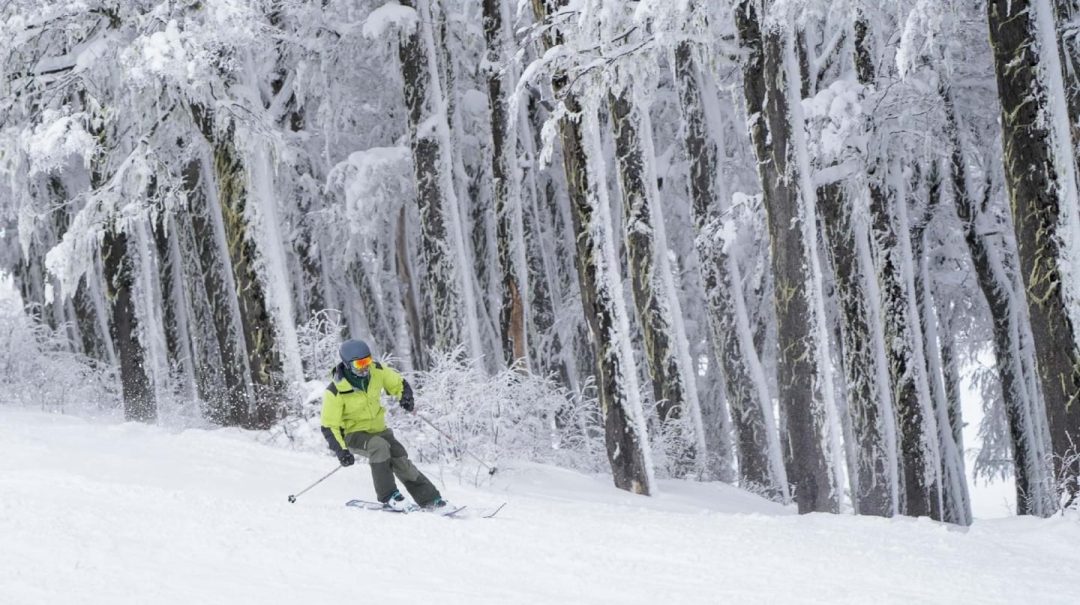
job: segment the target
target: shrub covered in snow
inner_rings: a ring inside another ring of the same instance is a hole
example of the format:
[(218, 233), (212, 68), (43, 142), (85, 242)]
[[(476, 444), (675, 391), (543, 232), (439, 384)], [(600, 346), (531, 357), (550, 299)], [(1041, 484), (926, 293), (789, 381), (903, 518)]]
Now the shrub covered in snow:
[(33, 321), (23, 312), (19, 301), (0, 299), (0, 397), (0, 404), (33, 407), (48, 411), (94, 415), (117, 412), (121, 407), (118, 378), (113, 368), (71, 351), (66, 325), (61, 325), (55, 330), (43, 323)]
[(417, 411), (449, 436), (439, 435), (419, 417), (406, 417), (409, 429), (417, 434), (414, 447), (418, 458), (436, 460), (472, 460), (465, 456), (469, 452), (490, 464), (497, 460), (526, 460), (591, 471), (607, 470), (597, 402), (592, 398), (567, 392), (548, 379), (507, 369), (490, 376), (477, 360), (463, 361), (455, 354), (438, 357), (431, 371), (413, 374), (413, 379), (418, 388)]

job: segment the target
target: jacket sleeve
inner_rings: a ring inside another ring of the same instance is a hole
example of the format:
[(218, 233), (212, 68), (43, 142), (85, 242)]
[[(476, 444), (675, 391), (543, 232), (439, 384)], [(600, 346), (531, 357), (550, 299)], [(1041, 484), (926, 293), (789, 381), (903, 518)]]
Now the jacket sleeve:
[(385, 366), (382, 368), (383, 376), (383, 387), (386, 393), (396, 398), (402, 397), (404, 381), (402, 375), (395, 370)]
[(340, 397), (327, 390), (323, 394), (323, 402), (321, 416), (322, 433), (327, 440), (329, 447), (336, 453), (347, 448), (341, 432), (341, 428), (343, 417), (343, 403)]

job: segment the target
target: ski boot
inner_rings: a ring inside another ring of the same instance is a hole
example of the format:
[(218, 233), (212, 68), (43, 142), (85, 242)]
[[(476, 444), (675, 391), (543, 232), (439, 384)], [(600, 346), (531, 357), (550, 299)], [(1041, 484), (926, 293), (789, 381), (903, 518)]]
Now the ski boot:
[(383, 502), (383, 508), (400, 512), (408, 512), (413, 509), (407, 502), (402, 494), (398, 491), (394, 491), (387, 500)]
[(422, 509), (426, 511), (438, 511), (449, 507), (449, 503), (441, 497), (436, 497), (435, 499), (428, 503), (422, 506)]

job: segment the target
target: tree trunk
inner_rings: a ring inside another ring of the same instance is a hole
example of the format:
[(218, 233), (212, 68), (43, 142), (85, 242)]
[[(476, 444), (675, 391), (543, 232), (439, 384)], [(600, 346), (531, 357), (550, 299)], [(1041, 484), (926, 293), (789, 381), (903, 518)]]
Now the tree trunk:
[(395, 264), (402, 289), (401, 296), (409, 329), (412, 364), (414, 368), (420, 369), (427, 368), (430, 361), (425, 344), (431, 341), (433, 335), (429, 333), (430, 325), (422, 321), (412, 274), (407, 235), (407, 220), (406, 209), (402, 207), (397, 222), (395, 245)]
[(786, 411), (788, 438), (792, 453), (788, 475), (800, 513), (836, 511), (837, 503), (833, 491), (823, 434), (826, 429), (822, 403), (816, 389), (825, 377), (819, 375), (818, 349), (814, 330), (815, 320), (808, 283), (809, 247), (817, 244), (806, 239), (804, 221), (809, 219), (800, 210), (807, 192), (802, 190), (793, 132), (792, 115), (788, 99), (792, 78), (787, 65), (791, 33), (783, 26), (762, 28), (752, 0), (743, 0), (736, 11), (736, 22), (743, 45), (750, 53), (743, 70), (747, 112), (751, 117), (750, 132), (757, 156), (757, 165), (763, 189), (771, 247), (779, 344), (778, 391), (780, 406)]
[[(901, 248), (898, 234), (899, 206), (907, 203), (898, 192), (888, 187), (889, 169), (884, 159), (869, 158), (867, 168), (870, 202), (870, 230), (875, 253), (888, 366), (896, 417), (902, 488), (899, 508), (903, 515), (940, 517), (937, 465), (927, 450), (927, 444), (937, 441), (933, 432), (928, 429), (929, 391), (923, 368), (914, 362), (917, 323), (913, 321), (913, 300), (905, 279), (904, 267), (912, 263)], [(860, 18), (856, 21), (855, 52), (856, 71), (861, 84), (868, 87), (876, 87), (876, 69), (872, 61), (870, 27)]]
[[(67, 295), (62, 291), (58, 280), (50, 275), (45, 266), (45, 259), (50, 249), (62, 239), (68, 228), (67, 195), (62, 181), (57, 177), (51, 175), (36, 178), (29, 186), (31, 203), (39, 217), (35, 222), (36, 231), (25, 250), (20, 246), (20, 261), (14, 272), (15, 281), (19, 288), (26, 313), (31, 318), (55, 331), (64, 327), (67, 321), (65, 305)], [(74, 351), (79, 344), (69, 325), (67, 326), (69, 344)]]
[[(476, 335), (484, 344), (501, 340), (501, 334), (496, 334), (498, 318), (490, 310), (500, 308), (496, 283), (501, 284), (495, 224), (491, 221), (491, 201), (486, 196), (486, 182), (489, 178), (484, 161), (485, 149), (479, 145), (475, 152), (466, 147), (465, 116), (459, 111), (461, 94), (458, 70), (451, 48), (452, 38), (445, 0), (422, 1), (415, 5), (421, 20), (430, 19), (434, 57), (447, 127), (447, 136), (440, 143), (443, 156), (449, 159), (447, 173), (453, 176), (446, 188), (455, 191), (454, 199), (448, 199), (444, 209), (450, 224), (450, 238), (454, 237), (456, 216), (460, 216), (462, 238), (467, 234), (471, 250), (461, 250), (460, 264), (462, 296), (467, 319), (478, 321), (477, 330), (491, 330), (491, 334)], [(484, 354), (483, 359), (490, 371), (498, 365), (496, 356)], [(474, 306), (468, 301), (478, 299), (480, 304)], [(480, 348), (486, 353), (486, 344)]]
[[(577, 370), (574, 338), (575, 322), (556, 321), (556, 315), (568, 304), (568, 292), (574, 288), (573, 244), (564, 214), (568, 213), (569, 204), (564, 196), (565, 187), (556, 187), (554, 166), (541, 170), (537, 150), (542, 144), (540, 137), (543, 119), (537, 99), (532, 96), (520, 109), (519, 121), (522, 135), (518, 139), (530, 161), (531, 170), (527, 176), (529, 203), (525, 206), (524, 226), (528, 251), (528, 281), (531, 297), (529, 307), (532, 326), (535, 336), (529, 339), (532, 355), (544, 375), (557, 374), (563, 384), (572, 392), (578, 392), (581, 381)], [(590, 361), (589, 368), (596, 365)]]
[(1077, 173), (1080, 174), (1080, 31), (1078, 31), (1078, 19), (1080, 19), (1080, 3), (1076, 0), (1054, 0), (1056, 10), (1057, 34), (1066, 105), (1068, 116), (1070, 141), (1074, 154), (1074, 163)]
[(654, 401), (660, 422), (672, 427), (677, 450), (672, 453), (676, 460), (672, 470), (677, 478), (691, 473), (705, 452), (697, 452), (697, 437), (692, 434), (685, 434), (679, 421), (697, 412), (696, 385), (690, 381), (690, 373), (681, 361), (689, 359), (689, 350), (679, 351), (682, 336), (676, 326), (682, 323), (673, 314), (680, 308), (676, 293), (670, 285), (670, 275), (661, 275), (665, 271), (671, 272), (666, 261), (667, 249), (659, 249), (657, 233), (663, 226), (654, 184), (649, 182), (656, 170), (646, 163), (656, 161), (644, 149), (651, 149), (651, 130), (643, 128), (642, 110), (629, 97), (631, 91), (623, 91), (621, 95), (608, 94), (608, 100), (615, 137), (615, 153), (623, 199), (623, 226), (634, 300), (645, 346), (645, 355), (652, 380)]
[(946, 111), (946, 127), (951, 146), (950, 166), (954, 200), (979, 286), (986, 300), (992, 320), (995, 366), (1001, 387), (1002, 397), (1012, 443), (1013, 470), (1017, 499), (1017, 514), (1051, 515), (1057, 506), (1046, 467), (1050, 462), (1044, 459), (1046, 451), (1032, 415), (1038, 412), (1039, 402), (1031, 399), (1028, 382), (1035, 377), (1025, 377), (1023, 356), (1032, 352), (1029, 345), (1022, 340), (1020, 300), (1006, 272), (1000, 251), (983, 232), (989, 229), (983, 223), (991, 189), (987, 182), (981, 204), (974, 199), (965, 172), (966, 163), (950, 95), (946, 89), (943, 94)]
[[(205, 413), (212, 422), (227, 426), (243, 425), (254, 398), (250, 375), (249, 363), (236, 286), (231, 265), (229, 243), (221, 208), (217, 202), (220, 196), (216, 183), (214, 164), (209, 157), (216, 142), (211, 117), (201, 107), (192, 106), (193, 118), (205, 137), (210, 149), (200, 150), (196, 158), (189, 162), (184, 172), (184, 186), (188, 204), (193, 240), (198, 252), (198, 269), (201, 273), (207, 304), (212, 317), (220, 365), (203, 368), (202, 373), (208, 376), (219, 375), (215, 381), (223, 386), (222, 393), (213, 393)], [(200, 359), (198, 364), (207, 364), (213, 361)]]
[(391, 322), (391, 317), (387, 307), (385, 298), (381, 294), (381, 286), (378, 282), (379, 265), (357, 260), (350, 262), (346, 270), (347, 281), (352, 285), (355, 292), (363, 294), (353, 297), (361, 308), (366, 323), (369, 341), (375, 344), (378, 351), (391, 352), (395, 350), (396, 333)]
[(856, 514), (892, 517), (897, 513), (895, 457), (895, 431), (888, 431), (892, 410), (888, 381), (880, 378), (883, 374), (887, 376), (887, 368), (878, 366), (884, 352), (875, 350), (884, 339), (878, 320), (870, 308), (879, 301), (870, 293), (869, 280), (873, 278), (873, 268), (869, 262), (870, 241), (866, 226), (856, 223), (853, 200), (848, 198), (843, 181), (821, 186), (818, 197), (826, 233), (826, 240), (836, 278), (842, 344), (841, 348), (846, 387), (848, 413), (855, 448), (853, 500)]
[[(448, 204), (453, 203), (453, 192), (446, 189), (452, 181), (444, 171), (448, 169), (443, 157), (449, 150), (442, 148), (435, 120), (442, 119), (434, 111), (431, 96), (432, 74), (424, 38), (424, 28), (431, 25), (420, 22), (399, 43), (399, 54), (404, 84), (404, 96), (408, 113), (409, 137), (417, 189), (421, 228), (419, 247), (423, 266), (426, 295), (431, 297), (434, 324), (435, 348), (445, 352), (451, 351), (464, 342), (462, 331), (463, 320), (461, 287), (448, 228)], [(416, 8), (416, 0), (406, 0), (402, 5)]]
[(962, 449), (954, 437), (953, 410), (947, 397), (946, 386), (939, 345), (939, 324), (933, 297), (933, 284), (929, 269), (929, 260), (926, 249), (926, 233), (928, 225), (933, 221), (941, 200), (941, 179), (937, 161), (931, 161), (928, 179), (927, 202), (922, 215), (912, 224), (911, 235), (915, 274), (914, 292), (923, 338), (924, 367), (930, 387), (937, 426), (937, 439), (939, 452), (942, 502), (942, 520), (968, 526), (971, 522), (971, 506), (967, 490)]
[(158, 273), (160, 282), (163, 328), (165, 338), (167, 361), (170, 377), (184, 386), (185, 395), (194, 400), (198, 395), (197, 380), (194, 367), (195, 357), (190, 347), (192, 340), (189, 330), (186, 301), (183, 295), (184, 279), (182, 263), (176, 243), (177, 237), (171, 214), (164, 211), (159, 217), (153, 231), (153, 237), (159, 266)]
[[(528, 301), (527, 309), (529, 357), (533, 371), (542, 375), (556, 375), (559, 383), (576, 392), (578, 380), (571, 374), (570, 365), (566, 362), (565, 327), (555, 322), (556, 302), (557, 270), (549, 266), (560, 260), (549, 257), (546, 252), (552, 244), (546, 241), (538, 202), (542, 194), (539, 183), (534, 183), (523, 192), (523, 209), (522, 216), (528, 286), (524, 293)], [(526, 151), (530, 173), (526, 177), (527, 181), (537, 180), (535, 154)]]
[(714, 357), (720, 363), (727, 402), (734, 430), (740, 480), (742, 485), (766, 490), (784, 502), (790, 498), (775, 420), (766, 423), (766, 416), (772, 417), (772, 405), (742, 295), (741, 279), (736, 261), (725, 253), (723, 242), (719, 240), (723, 210), (729, 201), (720, 184), (724, 181), (718, 160), (719, 150), (711, 132), (703, 100), (702, 75), (693, 57), (693, 48), (689, 42), (682, 42), (675, 52), (675, 76), (685, 128), (686, 153), (690, 163), (689, 186), (695, 230), (695, 246), (698, 253), (709, 316)]
[(45, 283), (44, 252), (40, 250), (40, 245), (32, 241), (25, 253), (21, 255), (13, 273), (14, 279), (18, 287), (23, 304), (24, 312), (35, 322), (55, 329), (55, 321), (46, 301), (45, 290)]
[[(298, 307), (297, 320), (304, 323), (314, 316), (330, 307), (324, 287), (324, 275), (330, 271), (323, 263), (321, 253), (323, 246), (319, 237), (319, 229), (310, 218), (323, 210), (321, 204), (309, 198), (307, 206), (299, 209), (303, 218), (300, 222), (294, 248), (300, 266), (303, 295), (303, 304)], [(306, 368), (310, 373), (314, 368)]]
[(108, 313), (104, 312), (106, 305), (100, 287), (100, 278), (97, 274), (95, 263), (95, 270), (84, 276), (73, 297), (74, 311), (78, 322), (83, 354), (93, 359), (107, 363), (118, 363), (110, 343)]
[[(559, 124), (564, 164), (571, 202), (571, 211), (577, 246), (577, 265), (583, 305), (597, 362), (596, 372), (600, 403), (604, 419), (607, 450), (615, 485), (621, 489), (647, 495), (652, 491), (651, 476), (647, 455), (648, 442), (640, 418), (641, 411), (637, 399), (637, 373), (631, 352), (623, 345), (629, 337), (627, 321), (623, 307), (610, 224), (598, 190), (605, 186), (601, 175), (592, 174), (581, 123), (596, 118), (585, 114), (575, 94), (565, 88), (568, 83), (565, 74), (554, 75), (552, 85), (556, 95), (561, 97), (568, 111), (578, 118), (564, 117)], [(538, 19), (542, 20), (563, 5), (564, 0), (532, 0)], [(549, 47), (554, 45), (554, 39), (547, 39)], [(554, 30), (553, 37), (560, 35)]]
[(264, 288), (255, 271), (258, 253), (253, 238), (249, 233), (245, 211), (249, 196), (244, 166), (237, 150), (231, 141), (232, 133), (230, 128), (215, 144), (214, 155), (219, 201), (239, 307), (242, 330), (250, 374), (246, 377), (253, 389), (253, 400), (246, 409), (234, 408), (232, 420), (247, 428), (267, 428), (276, 420), (281, 387), (282, 365)]
[(143, 365), (144, 351), (138, 337), (139, 329), (133, 297), (135, 270), (127, 242), (127, 235), (113, 226), (106, 231), (101, 250), (112, 318), (111, 333), (120, 361), (120, 371), (125, 419), (134, 421), (151, 422), (156, 421), (157, 411), (152, 386)]
[(896, 409), (903, 484), (900, 512), (910, 516), (929, 516), (936, 519), (940, 518), (937, 465), (928, 451), (928, 445), (936, 438), (928, 428), (930, 403), (924, 371), (914, 359), (917, 326), (911, 319), (913, 300), (904, 278), (905, 256), (900, 248), (899, 235), (903, 230), (896, 226), (895, 205), (907, 203), (901, 199), (892, 199), (883, 182), (876, 181), (878, 166), (872, 166), (868, 175), (871, 179), (871, 213), (873, 234), (878, 250), (878, 273), (882, 297), (882, 315), (885, 319), (885, 333), (891, 382)]
[[(1075, 205), (1076, 185), (1070, 166), (1074, 161), (1055, 151), (1054, 108), (1048, 105), (1049, 84), (1040, 78), (1039, 43), (1033, 9), (1034, 4), (1045, 10), (1049, 5), (1022, 0), (991, 0), (987, 3), (991, 43), (994, 55), (1001, 115), (1006, 184), (1010, 199), (1039, 372), (1055, 461), (1055, 470), (1073, 499), (1080, 488), (1080, 456), (1073, 456), (1071, 465), (1064, 462), (1079, 449), (1075, 443), (1080, 437), (1080, 357), (1062, 281), (1062, 243), (1070, 235), (1062, 232), (1063, 215)], [(1061, 74), (1047, 73), (1047, 77), (1056, 78)]]
[(522, 362), (527, 370), (529, 360), (526, 327), (526, 293), (525, 280), (527, 274), (520, 261), (520, 249), (526, 244), (518, 239), (522, 228), (521, 201), (518, 173), (514, 168), (517, 159), (516, 120), (510, 115), (504, 80), (506, 65), (503, 0), (483, 0), (483, 22), (487, 51), (486, 60), (490, 66), (487, 76), (492, 138), (492, 174), (495, 207), (497, 254), (501, 285), (501, 302), (499, 322), (504, 361), (509, 367)]
[[(172, 218), (172, 235), (175, 259), (179, 259), (182, 268), (183, 286), (176, 292), (186, 306), (189, 319), (188, 332), (198, 398), (204, 404), (203, 413), (212, 419), (224, 410), (224, 402), (230, 393), (226, 378), (234, 375), (238, 381), (243, 363), (242, 357), (236, 369), (229, 369), (221, 346), (219, 321), (228, 317), (228, 303), (220, 300), (221, 290), (211, 289), (221, 275), (222, 267), (220, 258), (213, 255), (215, 241), (206, 231), (196, 232), (195, 224), (206, 229), (204, 217), (207, 211), (204, 185), (199, 182), (202, 164), (196, 160), (189, 163), (184, 171), (183, 184), (188, 201), (188, 212), (177, 212)], [(218, 316), (219, 306), (225, 306), (222, 317)], [(209, 260), (217, 261), (208, 265)]]

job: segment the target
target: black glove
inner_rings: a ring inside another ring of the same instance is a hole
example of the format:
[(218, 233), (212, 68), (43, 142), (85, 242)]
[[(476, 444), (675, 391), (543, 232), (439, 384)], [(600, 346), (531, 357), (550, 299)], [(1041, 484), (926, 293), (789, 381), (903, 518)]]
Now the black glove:
[(401, 407), (407, 412), (412, 412), (415, 408), (415, 404), (411, 388), (408, 383), (403, 381), (403, 391), (399, 402)]
[(355, 464), (355, 457), (348, 449), (343, 449), (337, 452), (337, 457), (341, 465), (346, 467)]

